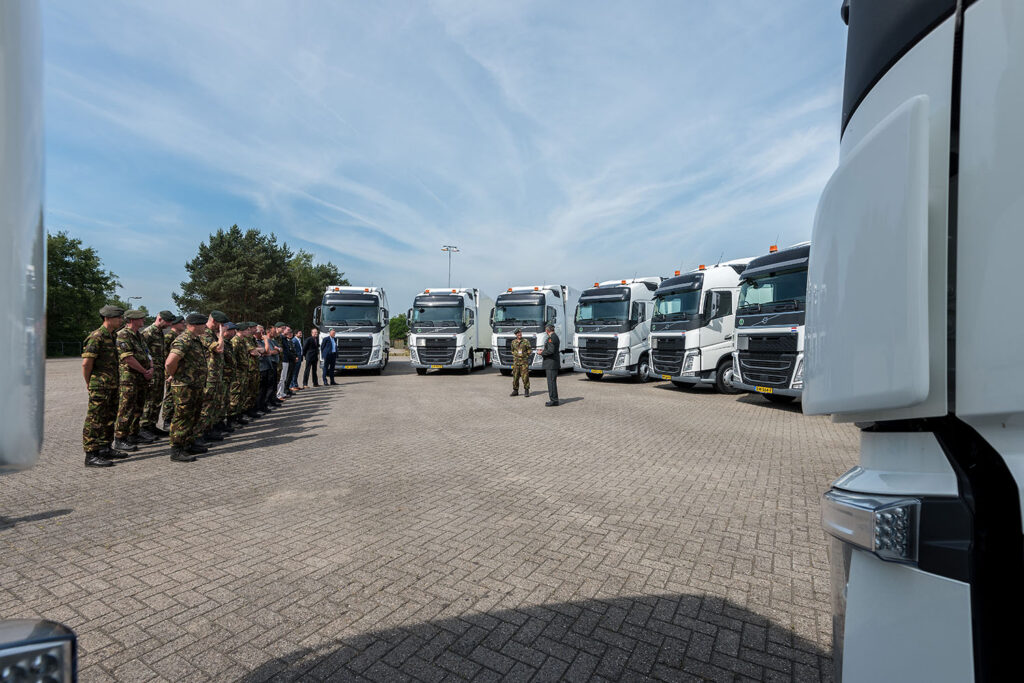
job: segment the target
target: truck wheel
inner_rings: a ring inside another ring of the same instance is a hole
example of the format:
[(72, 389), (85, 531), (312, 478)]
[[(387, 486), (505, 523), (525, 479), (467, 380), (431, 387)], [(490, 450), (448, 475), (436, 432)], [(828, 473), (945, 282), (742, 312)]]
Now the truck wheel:
[(783, 395), (767, 394), (762, 394), (769, 402), (777, 404), (786, 404), (790, 403), (794, 401), (796, 397), (792, 396)]
[(738, 394), (740, 390), (733, 388), (732, 385), (726, 382), (726, 375), (732, 373), (732, 362), (731, 359), (727, 362), (720, 363), (716, 370), (715, 377), (715, 385), (718, 392), (724, 394)]
[(427, 374), (427, 369), (425, 368), (416, 368), (416, 370), (417, 374), (422, 376)]
[(599, 380), (603, 379), (603, 374), (597, 374), (587, 373), (586, 376), (588, 380), (597, 381), (601, 381)]
[(637, 366), (637, 373), (633, 380), (637, 383), (646, 383), (649, 378), (649, 369), (648, 356), (645, 354), (640, 357)]
[(501, 376), (502, 375), (508, 377), (512, 375), (512, 370), (510, 369), (500, 369)]
[(471, 349), (468, 356), (467, 364), (464, 372), (468, 375), (472, 374), (475, 368), (475, 358), (474, 353)]

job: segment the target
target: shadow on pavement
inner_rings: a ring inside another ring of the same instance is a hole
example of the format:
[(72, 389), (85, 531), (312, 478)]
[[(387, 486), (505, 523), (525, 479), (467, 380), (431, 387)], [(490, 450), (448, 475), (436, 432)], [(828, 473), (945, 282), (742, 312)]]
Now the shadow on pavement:
[(575, 402), (584, 400), (584, 397), (571, 397), (567, 398), (559, 398), (559, 404), (562, 405)]
[(738, 402), (750, 405), (784, 411), (798, 413), (802, 412), (802, 404), (798, 399), (788, 403), (776, 403), (772, 402), (758, 394), (748, 393), (737, 398)]
[(23, 523), (41, 521), (70, 514), (74, 511), (71, 509), (58, 509), (54, 510), (19, 517), (7, 517), (0, 515), (0, 530), (4, 530), (12, 528), (18, 524)]
[(555, 681), (560, 680), (832, 680), (831, 654), (770, 620), (720, 598), (685, 594), (582, 601), (466, 615), (357, 635), (317, 647), (300, 649), (267, 661), (240, 680), (245, 681), (384, 680), (388, 681), (493, 680)]

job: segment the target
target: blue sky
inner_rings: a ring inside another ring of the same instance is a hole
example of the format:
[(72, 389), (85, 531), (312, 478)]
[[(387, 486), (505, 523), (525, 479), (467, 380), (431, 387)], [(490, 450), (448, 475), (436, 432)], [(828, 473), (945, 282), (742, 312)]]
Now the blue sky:
[(759, 255), (777, 239), (782, 246), (809, 238), (817, 197), (837, 162), (845, 34), (836, 0), (608, 2), (350, 1), (89, 2), (53, 0), (43, 3), (47, 150), (47, 227), (67, 231), (95, 248), (124, 284), (122, 296), (140, 296), (151, 311), (169, 307), (201, 240), (232, 223), (274, 232), (290, 245), (335, 263), (353, 283), (385, 285), (394, 311), (407, 309), (415, 292), (447, 283), (447, 260), (442, 243), (461, 247), (453, 259), (453, 286), (479, 287), (493, 297), (509, 285), (560, 281), (580, 288), (600, 279), (667, 274), (717, 260)]

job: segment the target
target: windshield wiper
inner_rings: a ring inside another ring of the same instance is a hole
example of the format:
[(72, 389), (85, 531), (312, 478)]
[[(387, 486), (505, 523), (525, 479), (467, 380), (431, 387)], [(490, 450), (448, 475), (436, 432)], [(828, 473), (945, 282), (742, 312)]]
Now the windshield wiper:
[(737, 312), (744, 311), (749, 309), (755, 312), (761, 312), (761, 304), (757, 303), (750, 303), (742, 305), (737, 308)]
[(791, 307), (790, 310), (797, 310), (800, 304), (800, 300), (795, 298), (785, 299), (772, 302), (771, 301), (771, 305), (776, 306), (775, 310), (780, 310), (779, 306)]
[(423, 320), (425, 321), (414, 321), (412, 326), (433, 327), (434, 325), (433, 321), (429, 321)]

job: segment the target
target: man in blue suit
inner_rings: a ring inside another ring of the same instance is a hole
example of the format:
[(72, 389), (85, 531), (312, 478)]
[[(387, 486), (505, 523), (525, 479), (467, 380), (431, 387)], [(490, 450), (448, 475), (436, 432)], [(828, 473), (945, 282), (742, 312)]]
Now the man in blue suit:
[(321, 343), (321, 355), (323, 359), (323, 385), (336, 385), (334, 377), (337, 354), (337, 343), (335, 339), (335, 330), (331, 329)]

